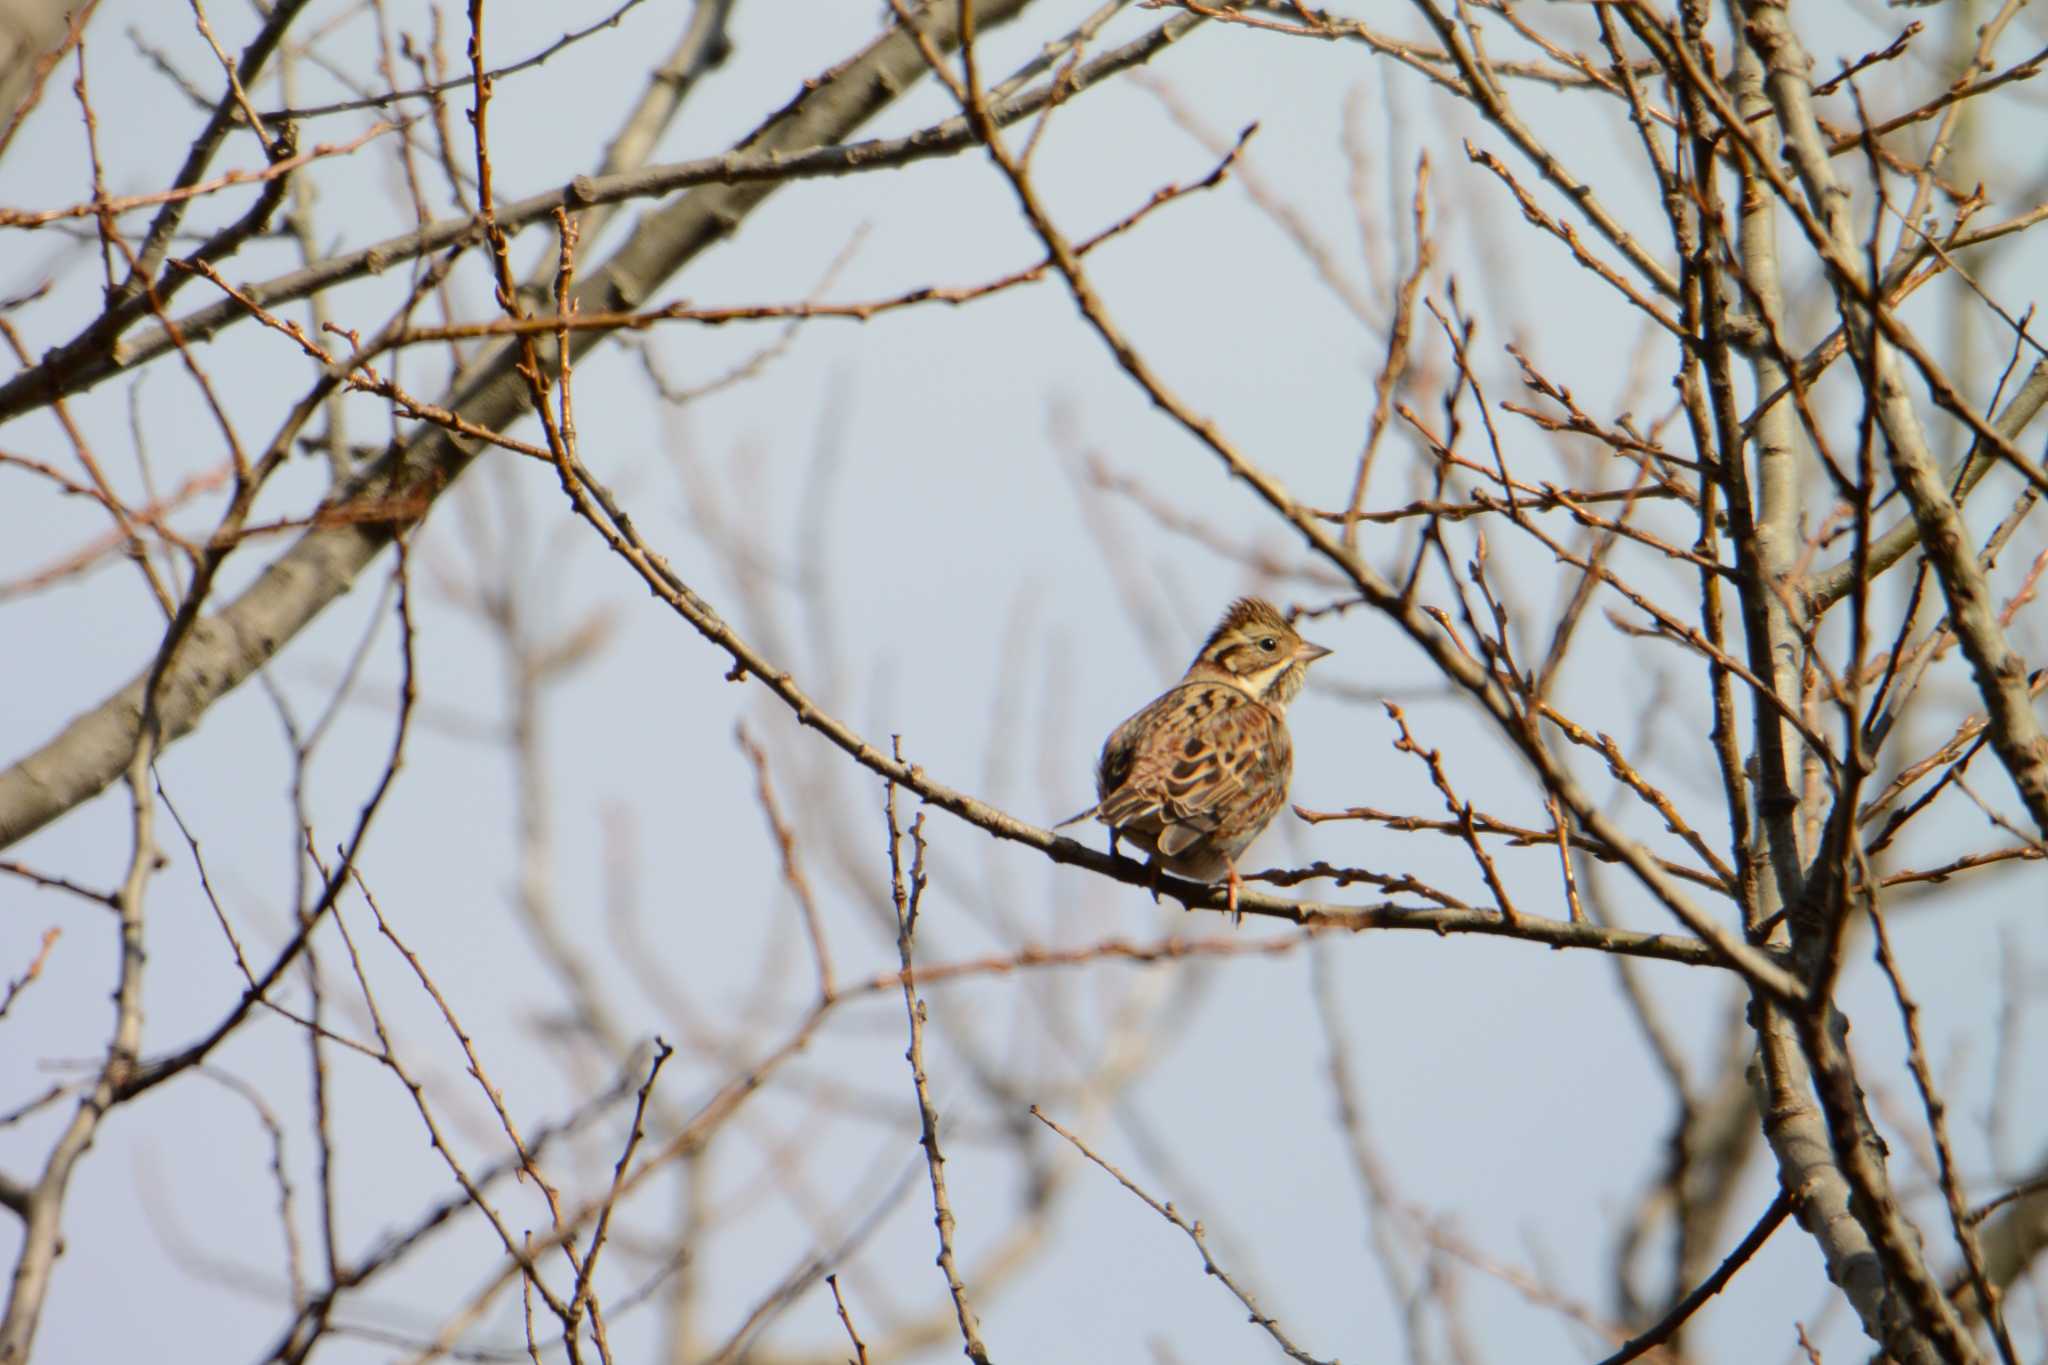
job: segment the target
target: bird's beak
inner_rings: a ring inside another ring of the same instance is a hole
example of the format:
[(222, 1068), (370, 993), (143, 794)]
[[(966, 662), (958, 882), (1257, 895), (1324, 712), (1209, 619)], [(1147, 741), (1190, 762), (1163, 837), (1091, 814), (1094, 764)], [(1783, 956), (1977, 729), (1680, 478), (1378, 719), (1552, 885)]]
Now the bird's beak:
[(1295, 654), (1296, 659), (1305, 664), (1312, 663), (1334, 652), (1330, 649), (1304, 640), (1299, 645)]

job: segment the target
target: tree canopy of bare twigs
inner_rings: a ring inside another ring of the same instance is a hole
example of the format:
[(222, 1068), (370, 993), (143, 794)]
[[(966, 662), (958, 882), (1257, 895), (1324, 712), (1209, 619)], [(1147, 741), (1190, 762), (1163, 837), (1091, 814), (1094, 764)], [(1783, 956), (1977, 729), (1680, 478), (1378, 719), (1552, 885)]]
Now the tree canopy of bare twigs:
[[(2001, 1362), (2048, 1356), (2048, 922), (2044, 454), (2042, 16), (2019, 1), (1419, 0), (1324, 10), (1295, 0), (888, 0), (880, 5), (90, 0), (0, 11), (0, 958), (0, 1363), (111, 1359), (800, 1362), (1128, 1360)], [(1063, 815), (1088, 800), (1099, 737), (1177, 677), (1224, 602), (1253, 591), (1335, 650), (1292, 711), (1292, 804), (1249, 857), (1235, 930), (1221, 888), (1161, 876)]]

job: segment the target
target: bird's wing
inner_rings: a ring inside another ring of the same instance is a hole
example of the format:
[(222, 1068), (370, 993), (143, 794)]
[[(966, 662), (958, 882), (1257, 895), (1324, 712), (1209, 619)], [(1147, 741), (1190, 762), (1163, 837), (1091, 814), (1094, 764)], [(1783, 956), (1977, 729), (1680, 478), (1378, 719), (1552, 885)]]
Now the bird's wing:
[(1160, 852), (1173, 857), (1216, 829), (1222, 809), (1275, 758), (1276, 747), (1284, 747), (1277, 718), (1264, 706), (1234, 687), (1203, 682), (1174, 689), (1120, 727), (1105, 746), (1098, 777), (1104, 794), (1096, 818), (1113, 827), (1158, 824)]

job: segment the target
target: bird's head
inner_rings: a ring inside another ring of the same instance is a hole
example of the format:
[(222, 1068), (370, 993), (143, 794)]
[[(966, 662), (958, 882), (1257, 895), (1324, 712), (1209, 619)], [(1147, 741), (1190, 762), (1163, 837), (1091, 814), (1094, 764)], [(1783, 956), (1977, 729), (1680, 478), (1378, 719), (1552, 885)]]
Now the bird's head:
[(1218, 623), (1189, 670), (1189, 676), (1208, 676), (1229, 681), (1274, 709), (1282, 709), (1298, 695), (1304, 685), (1308, 666), (1332, 651), (1303, 639), (1272, 604), (1257, 598), (1245, 597), (1233, 602)]

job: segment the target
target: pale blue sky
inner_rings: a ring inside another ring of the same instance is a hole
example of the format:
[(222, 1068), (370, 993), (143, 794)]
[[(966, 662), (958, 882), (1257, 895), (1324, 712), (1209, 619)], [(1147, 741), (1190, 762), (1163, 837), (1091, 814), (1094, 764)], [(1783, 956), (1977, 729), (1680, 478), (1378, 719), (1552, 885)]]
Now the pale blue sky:
[[(874, 741), (903, 734), (906, 754), (948, 783), (1049, 824), (1086, 802), (1099, 736), (1165, 685), (1231, 595), (1261, 585), (1070, 474), (1074, 449), (1098, 455), (1233, 541), (1306, 558), (1214, 458), (1176, 430), (1112, 364), (1056, 283), (958, 307), (808, 325), (761, 379), (666, 410), (647, 390), (636, 356), (608, 347), (577, 370), (581, 450), (683, 577)], [(551, 472), (507, 457), (456, 494), (501, 531), (515, 498), (535, 539), (520, 598), (552, 629), (609, 612), (604, 653), (548, 695), (547, 749), (561, 912), (635, 1036), (685, 1027), (634, 971), (651, 969), (764, 1052), (809, 988), (795, 914), (732, 732), (744, 720), (768, 740), (849, 979), (890, 969), (895, 950), (837, 871), (824, 830), (850, 830), (867, 895), (886, 887), (878, 782), (796, 730), (759, 688), (724, 681), (725, 664), (586, 531), (568, 533)], [(984, 1137), (1014, 1119), (972, 1086), (956, 1044), (965, 1039), (1158, 1196), (1202, 1219), (1223, 1258), (1312, 1354), (1361, 1363), (1396, 1358), (1401, 1336), (1376, 1268), (1327, 1081), (1308, 953), (931, 991), (930, 1066), (968, 1266), (1008, 1226), (1019, 1167)], [(1615, 1227), (1660, 1159), (1672, 1102), (1602, 958), (1526, 944), (1375, 932), (1320, 948), (1340, 996), (1368, 1124), (1404, 1197), (1492, 1257), (1604, 1310)], [(1503, 155), (1497, 135), (1411, 74), (1358, 48), (1212, 27), (1149, 69), (1226, 137), (1253, 120), (1251, 166), (1329, 246), (1337, 267), (1383, 310), (1361, 250), (1339, 142), (1354, 93), (1378, 223), (1420, 151), (1433, 165), (1440, 303), (1453, 276), (1495, 404), (1526, 398), (1502, 345), (1512, 340), (1601, 419), (1663, 413), (1672, 351), (1529, 229), (1461, 138)], [(472, 733), (506, 709), (501, 658), (475, 623), (435, 590), (474, 574), (461, 511), (444, 506), (414, 543), (422, 715), (362, 865), (386, 912), (451, 999), (522, 1124), (561, 1112), (610, 1078), (566, 1061), (552, 982), (508, 908), (518, 874), (513, 789), (504, 751)], [(192, 1075), (112, 1117), (72, 1185), (62, 1258), (38, 1348), (50, 1362), (258, 1357), (287, 1317), (267, 1142), (248, 1106)], [(1089, 263), (1111, 310), (1170, 383), (1301, 499), (1342, 505), (1381, 363), (1382, 319), (1360, 324), (1236, 182), (1168, 206)], [(1035, 262), (1013, 198), (983, 156), (789, 186), (661, 297), (706, 305), (794, 301), (859, 236), (828, 297), (868, 299), (929, 283), (965, 285)], [(1067, 1176), (1056, 1250), (981, 1300), (986, 1339), (998, 1361), (1267, 1359), (1273, 1347), (1202, 1271), (1192, 1246), (1106, 1177), (1057, 1151)], [(853, 1005), (796, 1067), (898, 1107), (884, 1118), (826, 1120), (795, 1090), (771, 1089), (718, 1149), (713, 1186), (750, 1211), (696, 1271), (706, 1288), (700, 1331), (720, 1341), (816, 1237), (787, 1202), (757, 1192), (763, 1153), (791, 1143), (830, 1209), (864, 1210), (917, 1156), (898, 999)], [(1375, 699), (1399, 698), (1466, 796), (1507, 819), (1542, 822), (1526, 773), (1471, 707), (1442, 696), (1423, 659), (1391, 627), (1359, 611), (1309, 632), (1334, 648), (1293, 712), (1296, 800), (1427, 815), (1442, 805)], [(2003, 964), (2048, 958), (2037, 869), (1964, 879), (1893, 921), (1979, 1198), (2039, 1156), (2045, 1096), (2010, 1093), (2011, 1149), (1983, 1141)], [(289, 761), (269, 699), (245, 685), (161, 762), (219, 892), (256, 946), (282, 939), (292, 892)], [(1007, 916), (1031, 941), (1225, 932), (932, 813), (926, 960), (998, 951)], [(47, 592), (0, 601), (0, 760), (18, 757), (136, 671), (160, 620), (137, 575), (115, 563)], [(615, 32), (502, 82), (491, 110), (498, 186), (516, 198), (588, 170), (682, 7), (642, 5)], [(0, 1109), (10, 1109), (104, 1047), (111, 920), (18, 881), (0, 881), (0, 976), (11, 977), (54, 923), (65, 933), (42, 980), (0, 1021)], [(1089, 94), (1056, 116), (1034, 163), (1048, 202), (1077, 237), (1215, 159), (1129, 82)], [(1706, 765), (1700, 671), (1668, 646), (1587, 620), (1560, 704), (1639, 750), (1653, 670), (1670, 672), (1648, 767), (1724, 848), (1723, 808)], [(727, 148), (806, 78), (848, 55), (878, 24), (881, 5), (740, 0), (730, 60), (663, 140), (660, 160)], [(182, 156), (193, 117), (123, 36), (134, 24), (210, 90), (212, 60), (181, 8), (108, 1), (90, 30), (89, 74), (111, 189), (161, 184)], [(360, 1251), (450, 1187), (393, 1078), (337, 1058), (345, 1249)], [(1785, 1228), (1697, 1323), (1703, 1359), (1786, 1359), (1807, 1322), (1830, 1359), (1859, 1358), (1812, 1243)], [(234, 996), (237, 977), (174, 829), (149, 904), (148, 1053), (201, 1033)], [(694, 518), (687, 461), (718, 491), (722, 514), (793, 563), (820, 449), (836, 448), (821, 556), (838, 656), (829, 677), (804, 631), (798, 594), (769, 587), (779, 620), (751, 611)], [(324, 849), (344, 837), (388, 747), (396, 671), (389, 625), (312, 772), (309, 801)], [(1403, 871), (1478, 898), (1484, 893), (1456, 842), (1286, 817), (1252, 857)], [(1576, 101), (1518, 85), (1513, 95), (1608, 203), (1661, 249), (1656, 210), (1619, 126), (1578, 121)], [(490, 1234), (471, 1224), (345, 1314), (429, 1336), (494, 1263)], [(12, 581), (104, 529), (95, 508), (0, 469), (0, 580)], [(243, 325), (198, 349), (247, 439), (260, 443), (304, 362), (276, 335)], [(301, 716), (315, 715), (379, 609), (389, 558), (282, 654), (271, 675)], [(1460, 1280), (1473, 1339), (1489, 1360), (1595, 1358), (1593, 1336), (1468, 1270)], [(35, 353), (88, 316), (98, 266), (55, 232), (13, 235), (0, 292), (15, 296), (63, 265), (51, 298), (15, 318)], [(2, 164), (9, 205), (56, 206), (85, 196), (75, 103), (54, 91)], [(345, 909), (421, 1074), (476, 1111), (458, 1052), (362, 906)], [(322, 169), (320, 230), (355, 247), (406, 226), (388, 142)], [(289, 1117), (288, 1158), (307, 1218), (311, 1156), (298, 1031), (274, 1018), (219, 1055)], [(135, 401), (159, 482), (211, 466), (218, 435), (174, 364), (152, 366)], [(1895, 1010), (1870, 963), (1855, 953), (1844, 990), (1859, 1058), (1887, 1116), (1914, 1112)], [(110, 886), (127, 847), (125, 795), (77, 810), (8, 855)], [(922, 1184), (896, 1205), (865, 1254), (905, 1310), (940, 1301)], [(1644, 982), (1704, 1075), (1731, 987), (1717, 974), (1646, 964)], [(607, 934), (606, 812), (623, 809), (636, 832), (632, 867), (654, 960), (630, 961)], [(1561, 582), (1547, 556), (1502, 527), (1488, 534), (1495, 578), (1546, 644)], [(663, 367), (698, 384), (745, 358), (774, 326), (652, 333)], [(605, 10), (588, 3), (495, 7), (487, 31), (492, 60), (510, 59)], [(125, 379), (73, 400), (72, 411), (124, 489), (136, 489)], [(1005, 71), (1084, 8), (1049, 0), (989, 39), (988, 70)], [(1080, 500), (1095, 499), (1148, 602), (1155, 649), (1126, 614)], [(1108, 1038), (1141, 1047), (1143, 1073), (1113, 1106), (1072, 1085)], [(1909, 848), (1984, 847), (1999, 840), (1967, 802), (1944, 801)], [(1908, 751), (1930, 748), (1968, 699), (1960, 660), (1941, 664)], [(778, 1349), (844, 1344), (822, 1287), (777, 1321)], [(64, 1110), (0, 1129), (0, 1169), (23, 1179)], [(1553, 854), (1501, 854), (1538, 913), (1562, 913)], [(1382, 507), (1414, 497), (1415, 447), (1389, 439), (1372, 486)], [(1497, 413), (1518, 474), (1560, 478), (1547, 438)], [(2025, 238), (1986, 285), (2025, 308), (2044, 274)], [(46, 416), (0, 429), (0, 448), (60, 463), (69, 457)], [(351, 286), (334, 303), (355, 325), (376, 325), (404, 274)], [(301, 513), (325, 472), (310, 458), (280, 478), (266, 516)], [(943, 92), (921, 89), (867, 131), (906, 132), (947, 112)], [(645, 1309), (612, 1326), (620, 1360), (648, 1359), (661, 1323)], [(1632, 926), (1679, 928), (1619, 876), (1609, 905)], [(1941, 79), (1903, 62), (1869, 92), (1888, 109)], [(1435, 423), (1446, 354), (1424, 318), (1422, 400)], [(787, 950), (766, 1018), (742, 1014), (765, 953)], [(1800, 12), (1838, 25), (1819, 61), (1863, 50), (1855, 10)], [(262, 242), (234, 262), (232, 278), (289, 269), (292, 247)], [(502, 1302), (469, 1339), (518, 1349), (517, 1303)], [(664, 1077), (671, 1102), (694, 1105), (718, 1078), (692, 1065)], [(1726, 1243), (1771, 1199), (1757, 1162)], [(1984, 149), (1985, 174), (2039, 152), (2020, 136)], [(380, 404), (350, 400), (356, 440), (387, 434)], [(1642, 570), (1652, 591), (1686, 609), (1689, 575)], [(675, 1207), (669, 1194), (634, 1207), (628, 1223), (657, 1233)], [(331, 50), (359, 70), (369, 29), (347, 23)], [(322, 1360), (388, 1360), (395, 1348), (330, 1342)], [(578, 1169), (588, 1189), (616, 1150), (618, 1122)], [(1972, 505), (1988, 529), (2011, 495), (1995, 480)], [(2011, 811), (2010, 787), (1987, 760), (1974, 786)], [(230, 4), (211, 15), (238, 50), (250, 17)], [(307, 141), (344, 141), (366, 116), (321, 121)], [(834, 796), (804, 806), (807, 773), (836, 769)], [(502, 1150), (490, 1126), (459, 1128), (476, 1159)], [(1896, 1143), (1895, 1178), (1917, 1198), (1929, 1187)], [(523, 1226), (543, 1226), (532, 1192), (503, 1192)], [(268, 561), (263, 546), (236, 555), (230, 591)], [(1270, 589), (1320, 605), (1330, 590), (1296, 580)], [(490, 312), (475, 274), (457, 284), (469, 313)], [(2048, 1019), (2027, 1013), (2018, 1032), (2030, 1058)], [(1390, 570), (1405, 562), (1381, 531), (1365, 542)], [(2038, 608), (2015, 638), (2042, 659)], [(210, 1276), (180, 1240), (239, 1270)], [(339, 944), (322, 940), (327, 968), (346, 983)], [(199, 223), (241, 211), (241, 198), (205, 207)]]

